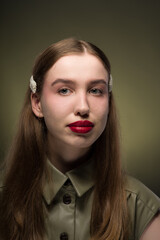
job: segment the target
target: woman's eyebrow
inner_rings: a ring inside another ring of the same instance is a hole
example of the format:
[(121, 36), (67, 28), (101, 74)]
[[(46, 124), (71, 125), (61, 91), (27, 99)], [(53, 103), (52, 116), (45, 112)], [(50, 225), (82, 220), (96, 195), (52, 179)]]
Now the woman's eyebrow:
[(54, 85), (59, 83), (70, 84), (75, 84), (75, 82), (71, 80), (63, 79), (57, 79), (53, 82), (52, 83), (51, 85), (54, 86)]
[(103, 84), (108, 85), (108, 84), (105, 80), (101, 79), (96, 79), (98, 80), (94, 80), (88, 83), (92, 84)]
[[(51, 85), (53, 86), (59, 83), (68, 84), (73, 84), (71, 85), (75, 84), (74, 85), (76, 84), (74, 81), (65, 79), (57, 79), (53, 82), (52, 83)], [(99, 79), (90, 81), (89, 80), (89, 84), (92, 85), (97, 84), (101, 84), (108, 85), (108, 83), (103, 79)]]

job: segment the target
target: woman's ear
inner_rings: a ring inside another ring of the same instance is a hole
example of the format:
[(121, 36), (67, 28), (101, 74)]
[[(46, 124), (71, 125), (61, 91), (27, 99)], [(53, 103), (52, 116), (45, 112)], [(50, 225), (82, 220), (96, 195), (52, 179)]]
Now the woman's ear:
[(40, 99), (36, 93), (31, 93), (31, 104), (33, 113), (38, 117), (41, 118), (43, 117), (43, 114), (41, 104)]

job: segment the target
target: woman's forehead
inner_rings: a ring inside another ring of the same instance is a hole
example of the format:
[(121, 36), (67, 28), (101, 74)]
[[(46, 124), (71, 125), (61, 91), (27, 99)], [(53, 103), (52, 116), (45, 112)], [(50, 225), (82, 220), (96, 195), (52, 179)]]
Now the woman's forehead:
[(55, 64), (49, 69), (46, 75), (46, 78), (54, 77), (74, 77), (72, 78), (79, 76), (79, 75), (83, 77), (83, 76), (88, 77), (86, 76), (93, 78), (107, 78), (108, 74), (107, 71), (101, 61), (95, 56), (91, 54), (87, 53), (82, 53), (84, 54), (76, 54), (68, 55), (64, 56), (57, 60)]

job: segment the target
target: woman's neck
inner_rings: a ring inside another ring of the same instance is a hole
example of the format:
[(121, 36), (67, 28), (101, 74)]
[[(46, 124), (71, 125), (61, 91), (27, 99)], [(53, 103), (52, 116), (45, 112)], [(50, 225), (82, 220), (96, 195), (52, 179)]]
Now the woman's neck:
[(54, 145), (48, 144), (48, 149), (47, 154), (50, 161), (57, 169), (63, 173), (64, 173), (77, 167), (83, 163), (88, 160), (90, 153), (90, 148), (77, 148), (70, 146), (61, 146), (61, 148)]

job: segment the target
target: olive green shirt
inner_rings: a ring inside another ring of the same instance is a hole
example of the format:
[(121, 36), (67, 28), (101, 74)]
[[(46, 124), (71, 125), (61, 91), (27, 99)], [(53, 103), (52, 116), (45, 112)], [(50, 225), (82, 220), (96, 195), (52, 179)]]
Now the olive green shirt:
[[(58, 239), (65, 240), (89, 240), (90, 236), (90, 221), (93, 195), (94, 181), (92, 176), (93, 174), (93, 165), (92, 160), (86, 163), (77, 168), (70, 171), (65, 174), (62, 173), (58, 170), (48, 161), (50, 171), (53, 178), (53, 184), (45, 183), (43, 196), (45, 201), (48, 212), (48, 218), (46, 219), (47, 233), (46, 239), (51, 240), (53, 239), (58, 240)], [(139, 181), (129, 176), (128, 176), (126, 180), (126, 195), (132, 229), (129, 240), (138, 240), (141, 236), (147, 226), (153, 218), (160, 208), (160, 200), (158, 197)]]
[[(70, 171), (65, 174), (62, 173), (57, 169), (48, 161), (47, 161), (49, 172), (50, 170), (50, 179), (44, 181), (43, 197), (47, 212), (46, 220), (46, 233), (45, 240), (89, 240), (90, 236), (90, 222), (92, 203), (93, 197), (94, 181), (93, 177), (94, 167), (93, 162), (89, 161), (77, 168)], [(139, 240), (142, 234), (147, 226), (156, 214), (160, 208), (160, 202), (159, 198), (140, 182), (132, 177), (128, 176), (126, 180), (126, 195), (130, 219), (132, 226), (131, 232), (129, 240)]]

